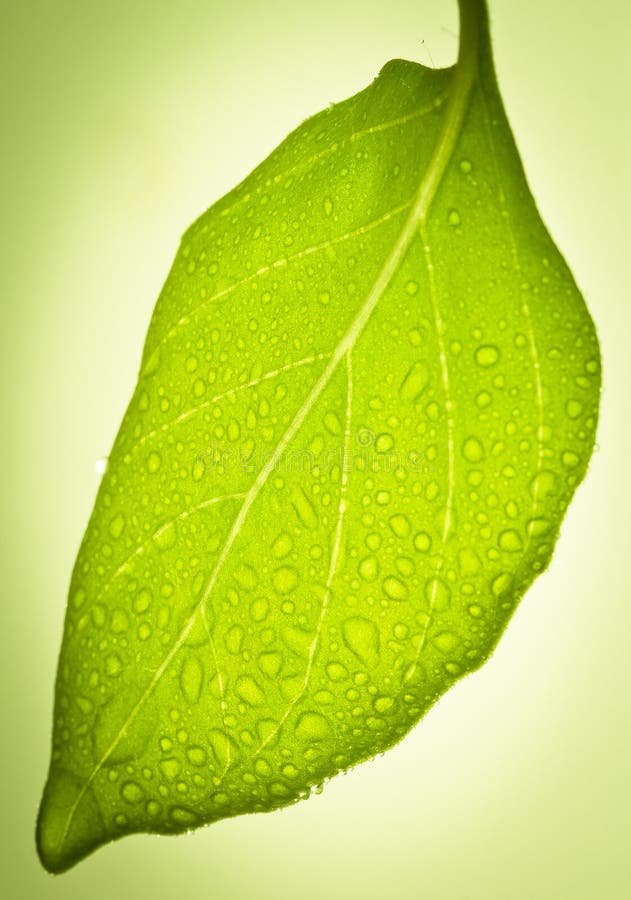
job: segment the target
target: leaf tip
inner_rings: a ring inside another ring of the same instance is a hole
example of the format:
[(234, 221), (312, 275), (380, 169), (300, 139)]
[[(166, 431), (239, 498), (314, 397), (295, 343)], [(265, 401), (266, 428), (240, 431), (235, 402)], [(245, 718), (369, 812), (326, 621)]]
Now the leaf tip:
[(54, 770), (50, 774), (45, 787), (39, 810), (36, 828), (36, 845), (39, 858), (44, 868), (52, 874), (60, 874), (69, 869), (99, 846), (112, 838), (105, 833), (103, 821), (91, 789), (83, 781), (63, 770)]

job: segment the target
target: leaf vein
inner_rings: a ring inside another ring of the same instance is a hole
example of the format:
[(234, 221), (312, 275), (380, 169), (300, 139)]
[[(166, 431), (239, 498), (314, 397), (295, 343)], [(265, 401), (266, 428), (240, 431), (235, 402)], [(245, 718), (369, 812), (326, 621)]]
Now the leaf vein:
[(447, 491), (443, 524), (441, 531), (439, 553), (434, 573), (429, 599), (429, 613), (424, 624), (413, 664), (406, 673), (406, 680), (412, 678), (418, 666), (431, 624), (439, 586), (438, 580), (444, 566), (446, 545), (453, 519), (455, 486), (455, 444), (454, 435), (455, 429), (454, 408), (445, 343), (443, 335), (445, 326), (440, 309), (436, 285), (434, 268), (428, 234), (425, 224), (421, 224), (420, 233), (423, 244), (423, 252), (428, 281), (428, 288), (432, 317), (438, 346), (442, 386), (445, 404), (445, 412), (447, 435)]
[(309, 648), (307, 664), (302, 684), (300, 690), (287, 706), (276, 727), (259, 746), (253, 756), (257, 757), (278, 733), (293, 710), (303, 697), (307, 689), (324, 622), (328, 609), (332, 591), (332, 583), (337, 571), (340, 555), (349, 477), (348, 464), (350, 449), (353, 387), (351, 353), (346, 354), (347, 382), (347, 390), (344, 437), (340, 483), (340, 496), (333, 545), (325, 589), (323, 595), (320, 612), (313, 639)]
[(156, 353), (169, 341), (179, 333), (181, 329), (189, 325), (197, 314), (209, 305), (222, 299), (241, 287), (254, 281), (273, 270), (283, 268), (296, 261), (321, 252), (339, 244), (368, 233), (385, 224), (412, 206), (414, 198), (410, 198), (408, 201), (390, 209), (376, 219), (351, 231), (303, 249), (287, 257), (282, 257), (267, 265), (260, 268), (244, 278), (224, 288), (207, 298), (179, 319), (155, 346), (150, 355), (145, 367), (149, 366)]
[(200, 404), (187, 410), (177, 417), (152, 430), (139, 438), (137, 442), (126, 452), (132, 454), (149, 440), (159, 434), (168, 432), (173, 428), (202, 410), (208, 408), (226, 398), (258, 386), (268, 380), (274, 379), (296, 368), (312, 364), (327, 358), (327, 354), (323, 353), (310, 356), (267, 372), (257, 378), (236, 386), (216, 395)]

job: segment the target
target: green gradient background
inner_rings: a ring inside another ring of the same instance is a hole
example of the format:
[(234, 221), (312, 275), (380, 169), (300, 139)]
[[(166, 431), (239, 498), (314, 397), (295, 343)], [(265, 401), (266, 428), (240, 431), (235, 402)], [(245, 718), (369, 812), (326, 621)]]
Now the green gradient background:
[(631, 15), (624, 0), (491, 2), (500, 85), (540, 210), (586, 295), (601, 336), (605, 379), (598, 451), (572, 506), (550, 569), (528, 593), (493, 658), (482, 671), (458, 685), (396, 749), (328, 784), (322, 796), (280, 812), (231, 820), (182, 838), (132, 837), (103, 850), (56, 880), (40, 870), (33, 844), (34, 821), (48, 763), (53, 681), (68, 579), (98, 484), (93, 462), (108, 452), (133, 385), (150, 314), (184, 228), (210, 203), (234, 185), (307, 115), (364, 87), (394, 55), (446, 65), (456, 56), (456, 0), (391, 0), (377, 5), (353, 0), (325, 0), (302, 8), (297, 2), (154, 2), (4, 1), (0, 39), (2, 118), (2, 392), (0, 458), (2, 528), (1, 681), (2, 690), (0, 892), (9, 899), (210, 898), (214, 900), (417, 897), (433, 900), (517, 900), (537, 898), (616, 898), (631, 894), (629, 851), (631, 793), (629, 673), (631, 606), (628, 599), (629, 405), (631, 126), (626, 114), (631, 88), (627, 38)]

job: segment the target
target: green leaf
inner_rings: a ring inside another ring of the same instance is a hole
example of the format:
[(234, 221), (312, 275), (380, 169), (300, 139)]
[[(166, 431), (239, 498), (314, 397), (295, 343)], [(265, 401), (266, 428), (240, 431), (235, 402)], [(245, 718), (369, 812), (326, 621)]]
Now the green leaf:
[(173, 833), (242, 813), (270, 810), (309, 795), (313, 786), (400, 740), (444, 691), (488, 658), (526, 588), (549, 562), (564, 512), (587, 467), (594, 440), (600, 389), (598, 342), (584, 302), (535, 209), (501, 104), (492, 65), (484, 3), (462, 0), (459, 62), (446, 71), (393, 60), (366, 91), (307, 120), (243, 183), (204, 214), (186, 233), (152, 317), (136, 389), (116, 439), (73, 573), (57, 678), (52, 759), (38, 824), (38, 850), (46, 868), (61, 872), (103, 843), (133, 832)]

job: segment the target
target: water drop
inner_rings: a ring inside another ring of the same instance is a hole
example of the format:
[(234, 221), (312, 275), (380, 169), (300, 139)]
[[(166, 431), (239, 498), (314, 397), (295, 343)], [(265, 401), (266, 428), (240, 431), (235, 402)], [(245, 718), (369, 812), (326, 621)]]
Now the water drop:
[(293, 567), (287, 566), (283, 566), (275, 571), (272, 577), (272, 581), (274, 588), (279, 595), (286, 595), (293, 591), (298, 583), (298, 573)]
[(132, 604), (133, 611), (137, 614), (142, 614), (147, 610), (151, 602), (152, 598), (151, 592), (148, 589), (144, 588), (134, 597)]
[(378, 560), (373, 556), (367, 556), (360, 563), (358, 569), (360, 575), (365, 581), (370, 582), (374, 581), (377, 577), (379, 570)]
[(199, 767), (203, 766), (206, 763), (207, 757), (206, 751), (200, 746), (193, 746), (188, 749), (186, 754), (187, 758), (192, 765)]
[(238, 625), (233, 625), (228, 631), (225, 636), (225, 644), (229, 653), (236, 655), (240, 653), (242, 648), (244, 636), (244, 629)]
[(581, 414), (583, 409), (582, 405), (579, 401), (571, 399), (567, 402), (566, 407), (566, 412), (568, 416), (572, 419), (577, 419)]
[(451, 598), (451, 591), (447, 584), (440, 578), (433, 578), (426, 581), (425, 592), (425, 598), (431, 609), (440, 612), (445, 610), (450, 606)]
[(266, 598), (257, 598), (250, 604), (250, 613), (254, 622), (259, 623), (265, 620), (269, 612), (269, 604)]
[(203, 683), (204, 671), (201, 662), (195, 657), (188, 657), (183, 664), (180, 674), (180, 686), (183, 694), (189, 704), (194, 704), (198, 702), (200, 697)]
[(415, 549), (422, 553), (426, 553), (430, 549), (431, 545), (431, 537), (426, 531), (421, 531), (416, 534), (414, 538), (414, 545)]
[(448, 222), (451, 226), (456, 227), (461, 224), (461, 219), (459, 213), (456, 209), (452, 209), (448, 215)]
[(130, 804), (137, 804), (143, 799), (144, 793), (141, 787), (136, 783), (132, 781), (127, 781), (121, 786), (121, 790), (120, 792), (123, 799)]
[(500, 355), (499, 349), (493, 345), (482, 345), (475, 350), (475, 360), (478, 365), (485, 368), (491, 367), (498, 362)]
[(330, 662), (326, 667), (326, 673), (330, 680), (336, 682), (345, 679), (348, 675), (348, 671), (343, 664), (336, 662)]
[(574, 468), (579, 465), (580, 461), (580, 457), (572, 451), (565, 450), (562, 454), (561, 458), (562, 462), (566, 467), (570, 468)]
[(278, 559), (282, 559), (292, 551), (293, 543), (291, 536), (286, 532), (281, 532), (272, 545), (272, 555)]
[(498, 539), (499, 546), (503, 551), (511, 553), (520, 551), (523, 547), (523, 543), (521, 537), (517, 531), (513, 529), (508, 529), (501, 532)]
[(379, 653), (379, 631), (373, 622), (361, 616), (356, 616), (348, 619), (343, 623), (342, 630), (343, 639), (348, 648), (362, 661), (369, 664), (375, 663)]
[(331, 728), (326, 718), (318, 712), (308, 711), (301, 714), (295, 726), (294, 733), (297, 739), (301, 742), (319, 741), (328, 739), (331, 735)]
[(408, 519), (405, 515), (399, 514), (391, 517), (389, 521), (390, 528), (396, 536), (403, 539), (408, 537), (411, 532), (411, 526)]
[(458, 642), (457, 636), (453, 632), (445, 631), (435, 636), (432, 642), (441, 653), (449, 653), (454, 649)]
[(484, 450), (480, 441), (474, 437), (468, 437), (465, 441), (462, 447), (462, 452), (463, 456), (468, 462), (477, 463), (481, 461), (484, 457)]
[(383, 589), (386, 596), (395, 601), (402, 601), (406, 599), (408, 595), (408, 590), (405, 584), (397, 578), (391, 576), (385, 579), (383, 583)]
[(314, 507), (302, 488), (296, 488), (292, 495), (291, 501), (295, 511), (299, 519), (304, 526), (310, 529), (314, 529), (317, 525), (318, 521)]
[(401, 399), (407, 402), (415, 402), (425, 389), (429, 380), (429, 371), (425, 363), (421, 362), (416, 362), (411, 366), (401, 384), (400, 391)]
[(265, 695), (258, 684), (255, 679), (248, 675), (242, 675), (237, 680), (235, 686), (235, 691), (238, 697), (250, 706), (260, 706), (264, 704), (265, 700)]

